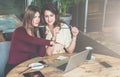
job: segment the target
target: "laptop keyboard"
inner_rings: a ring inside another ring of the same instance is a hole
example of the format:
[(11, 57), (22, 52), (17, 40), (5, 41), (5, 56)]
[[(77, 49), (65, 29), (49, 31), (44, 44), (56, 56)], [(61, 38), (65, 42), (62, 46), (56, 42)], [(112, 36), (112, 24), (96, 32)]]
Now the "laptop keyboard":
[(63, 71), (64, 71), (68, 63), (64, 63), (66, 64), (63, 64), (57, 67), (59, 69)]

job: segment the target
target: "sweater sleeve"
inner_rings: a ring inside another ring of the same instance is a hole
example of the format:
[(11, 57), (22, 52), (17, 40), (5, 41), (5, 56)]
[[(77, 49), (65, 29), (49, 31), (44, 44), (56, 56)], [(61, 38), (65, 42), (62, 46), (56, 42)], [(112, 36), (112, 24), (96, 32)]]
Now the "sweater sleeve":
[(19, 40), (29, 43), (36, 45), (50, 45), (50, 40), (48, 40), (41, 38), (33, 37), (27, 34), (26, 29), (25, 31), (24, 27), (20, 27), (16, 29), (13, 34), (13, 39), (16, 40), (14, 39)]

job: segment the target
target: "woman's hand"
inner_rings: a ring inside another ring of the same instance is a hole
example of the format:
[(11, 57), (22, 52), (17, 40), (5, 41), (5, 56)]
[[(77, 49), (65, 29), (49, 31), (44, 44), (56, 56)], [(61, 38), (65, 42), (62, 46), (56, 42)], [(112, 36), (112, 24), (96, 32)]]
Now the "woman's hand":
[(79, 31), (77, 27), (71, 27), (71, 29), (73, 37), (76, 37), (78, 35)]
[(55, 41), (56, 39), (57, 34), (59, 33), (60, 27), (55, 27), (53, 30), (53, 35), (51, 40)]
[(57, 43), (56, 43), (54, 47), (55, 51), (57, 51), (59, 54), (61, 50), (62, 51), (64, 49), (64, 45)]
[(45, 34), (47, 35), (49, 32), (48, 28), (47, 30), (46, 28)]
[(57, 37), (56, 36), (59, 32), (60, 31), (60, 27), (55, 27), (53, 30), (53, 37)]

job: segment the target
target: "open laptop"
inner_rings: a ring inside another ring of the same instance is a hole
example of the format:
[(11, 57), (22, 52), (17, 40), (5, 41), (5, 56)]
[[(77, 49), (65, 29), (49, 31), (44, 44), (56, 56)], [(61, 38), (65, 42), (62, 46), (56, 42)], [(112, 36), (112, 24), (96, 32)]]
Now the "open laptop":
[(83, 50), (85, 51), (82, 51), (78, 53), (75, 54), (68, 59), (62, 60), (58, 62), (57, 61), (57, 65), (55, 62), (52, 66), (53, 66), (59, 70), (60, 70), (65, 73), (79, 66), (80, 66), (80, 64), (84, 62), (86, 59), (88, 55), (89, 51), (87, 50)]

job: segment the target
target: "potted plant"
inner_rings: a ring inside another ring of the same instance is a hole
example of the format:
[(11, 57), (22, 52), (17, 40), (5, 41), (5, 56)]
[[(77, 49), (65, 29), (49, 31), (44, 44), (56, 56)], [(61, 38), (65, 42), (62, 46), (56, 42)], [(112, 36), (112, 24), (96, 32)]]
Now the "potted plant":
[[(40, 10), (44, 4), (48, 2), (48, 0), (32, 0), (31, 5), (35, 5), (40, 7)], [(54, 2), (54, 0), (49, 0), (49, 2)]]
[(75, 4), (77, 4), (81, 1), (83, 0), (57, 0), (57, 2), (60, 13), (61, 17), (60, 15), (60, 19), (67, 23), (69, 26), (71, 19), (72, 21), (72, 15), (69, 13), (68, 12), (69, 8), (73, 6)]

